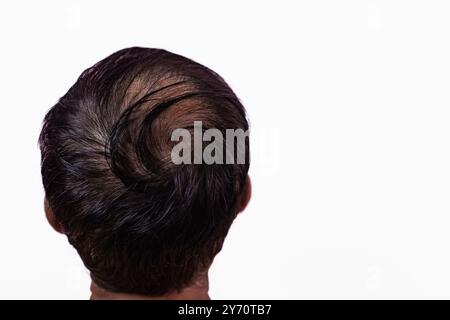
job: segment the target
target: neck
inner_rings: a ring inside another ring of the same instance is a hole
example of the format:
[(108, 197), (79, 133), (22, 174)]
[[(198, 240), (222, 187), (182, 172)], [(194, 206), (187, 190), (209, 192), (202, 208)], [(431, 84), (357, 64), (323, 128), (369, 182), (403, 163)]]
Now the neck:
[(181, 291), (169, 293), (161, 296), (149, 296), (137, 294), (127, 293), (120, 293), (107, 291), (100, 287), (94, 282), (91, 282), (91, 288), (90, 286), (91, 294), (90, 299), (93, 300), (209, 300), (210, 298), (208, 293), (209, 287), (208, 274), (206, 273), (196, 278), (192, 285), (184, 288)]

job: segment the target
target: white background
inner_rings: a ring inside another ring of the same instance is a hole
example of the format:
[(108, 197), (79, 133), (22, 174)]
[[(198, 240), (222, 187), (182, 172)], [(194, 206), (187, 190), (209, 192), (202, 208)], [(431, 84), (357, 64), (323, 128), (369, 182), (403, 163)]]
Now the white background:
[(118, 3), (111, 1), (1, 1), (0, 8), (0, 182), (0, 298), (66, 298), (85, 299), (89, 297), (89, 278), (77, 255), (64, 238), (51, 230), (44, 218), (37, 139), (44, 114), (68, 89), (83, 70), (116, 50), (135, 45), (162, 48), (184, 55), (214, 69), (228, 81), (248, 110), (252, 128), (252, 160), (253, 198), (247, 210), (235, 221), (228, 238), (211, 271), (211, 297), (216, 298), (450, 298), (450, 2), (446, 1), (227, 1), (151, 1)]

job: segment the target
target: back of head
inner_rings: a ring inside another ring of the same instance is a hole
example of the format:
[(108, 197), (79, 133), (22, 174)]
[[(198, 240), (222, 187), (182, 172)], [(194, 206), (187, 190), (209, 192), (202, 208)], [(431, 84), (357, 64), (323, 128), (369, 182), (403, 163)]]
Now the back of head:
[(134, 47), (118, 51), (84, 71), (77, 81), (46, 115), (40, 138), (43, 182), (48, 203), (57, 222), (81, 257), (94, 282), (108, 291), (136, 293), (156, 296), (179, 290), (189, 285), (197, 274), (207, 268), (221, 248), (225, 237), (238, 211), (238, 206), (248, 171), (248, 139), (245, 146), (246, 163), (215, 164), (175, 164), (171, 159), (171, 151), (174, 146), (171, 135), (175, 129), (183, 128), (193, 132), (193, 121), (202, 121), (202, 129), (215, 128), (223, 132), (227, 129), (248, 129), (244, 107), (223, 79), (211, 70), (191, 60), (164, 50)]

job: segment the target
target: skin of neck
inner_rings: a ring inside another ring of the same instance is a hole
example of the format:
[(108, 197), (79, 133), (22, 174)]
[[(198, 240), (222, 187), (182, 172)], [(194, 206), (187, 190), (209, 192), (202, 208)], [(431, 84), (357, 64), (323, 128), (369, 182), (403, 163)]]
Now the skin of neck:
[(210, 300), (209, 293), (208, 294), (209, 288), (208, 273), (206, 272), (198, 275), (195, 279), (192, 284), (178, 292), (174, 292), (159, 296), (150, 296), (128, 293), (120, 293), (108, 291), (100, 287), (94, 282), (92, 281), (90, 286), (91, 294), (90, 299), (93, 300)]

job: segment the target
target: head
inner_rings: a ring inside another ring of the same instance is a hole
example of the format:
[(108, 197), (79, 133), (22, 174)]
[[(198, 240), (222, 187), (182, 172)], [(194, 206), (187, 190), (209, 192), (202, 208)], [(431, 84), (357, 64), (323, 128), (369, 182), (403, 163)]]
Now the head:
[(191, 60), (164, 50), (134, 47), (118, 51), (84, 71), (73, 86), (50, 110), (45, 117), (39, 141), (42, 155), (41, 169), (46, 198), (45, 209), (49, 222), (58, 231), (64, 234), (77, 251), (96, 285), (108, 291), (159, 296), (179, 291), (189, 286), (199, 274), (206, 271), (221, 248), (228, 231), (237, 214), (244, 209), (250, 198), (248, 139), (245, 140), (245, 163), (174, 163), (171, 158), (171, 152), (177, 142), (171, 139), (173, 130), (182, 128), (193, 132), (194, 121), (202, 121), (202, 130), (214, 128), (223, 132), (227, 129), (248, 130), (245, 109), (231, 89), (219, 75), (206, 67)]

